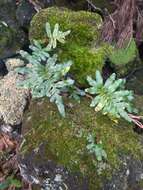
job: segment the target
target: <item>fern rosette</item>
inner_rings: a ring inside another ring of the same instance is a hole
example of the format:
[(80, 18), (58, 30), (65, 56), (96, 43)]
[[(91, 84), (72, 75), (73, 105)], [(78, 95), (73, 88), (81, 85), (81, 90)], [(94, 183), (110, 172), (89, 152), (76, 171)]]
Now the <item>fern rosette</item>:
[(133, 92), (128, 90), (125, 90), (125, 79), (116, 79), (116, 74), (114, 73), (107, 79), (105, 83), (104, 84), (103, 79), (99, 71), (97, 71), (96, 74), (96, 80), (92, 79), (89, 75), (87, 78), (87, 80), (89, 84), (91, 87), (86, 89), (85, 91), (90, 94), (95, 95), (96, 95), (92, 100), (91, 104), (90, 105), (91, 107), (95, 107), (95, 111), (102, 111), (102, 112), (105, 116), (106, 114), (114, 118), (119, 118), (121, 117), (130, 122), (132, 121), (128, 114), (129, 111), (129, 113), (136, 112), (136, 110), (132, 107), (132, 103), (131, 103), (134, 98), (133, 96)]
[(65, 89), (66, 88), (73, 85), (74, 81), (72, 79), (68, 78), (65, 77), (70, 68), (72, 64), (71, 60), (66, 63), (61, 64), (57, 63), (57, 55), (53, 55), (55, 56), (49, 58), (46, 63), (47, 64), (34, 64), (30, 67), (19, 68), (17, 71), (22, 74), (26, 74), (26, 79), (23, 81), (19, 83), (19, 86), (30, 89), (32, 94), (33, 98), (40, 98), (46, 96), (50, 98), (50, 101), (56, 103), (58, 109), (62, 116), (65, 116), (65, 111), (63, 102), (61, 94)]

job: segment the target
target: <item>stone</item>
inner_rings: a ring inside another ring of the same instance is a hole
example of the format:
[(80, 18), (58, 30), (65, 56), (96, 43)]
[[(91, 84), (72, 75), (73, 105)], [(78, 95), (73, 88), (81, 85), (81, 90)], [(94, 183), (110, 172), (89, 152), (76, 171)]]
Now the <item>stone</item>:
[(17, 87), (17, 82), (20, 80), (22, 80), (22, 76), (19, 75), (13, 71), (11, 71), (1, 80), (0, 81), (0, 92), (1, 90), (0, 97), (0, 116), (1, 122), (5, 124), (16, 125), (20, 124), (22, 121), (23, 113), (26, 106), (29, 95), (29, 91), (24, 89), (21, 89)]
[[(33, 150), (37, 150), (42, 143), (46, 143), (45, 148), (45, 158), (43, 159), (51, 160), (65, 167), (70, 171), (79, 173), (89, 181), (89, 190), (102, 190), (114, 189), (127, 190), (131, 185), (136, 186), (136, 182), (141, 180), (141, 175), (143, 171), (143, 167), (140, 167), (143, 157), (142, 141), (140, 135), (134, 132), (134, 124), (121, 120), (116, 123), (112, 121), (107, 117), (95, 112), (94, 109), (89, 107), (90, 101), (86, 98), (82, 98), (80, 104), (71, 99), (69, 100), (65, 99), (64, 101), (66, 108), (66, 118), (61, 117), (55, 105), (49, 102), (48, 99), (43, 99), (36, 101), (32, 101), (29, 108), (24, 116), (23, 125), (23, 133), (25, 142), (21, 150), (21, 155), (27, 155)], [(87, 144), (87, 137), (89, 133), (95, 135), (95, 139), (99, 142), (102, 141), (102, 146), (106, 152), (108, 159), (98, 162), (95, 155), (89, 153), (86, 148)], [(137, 169), (130, 169), (133, 164)], [(138, 174), (137, 172), (139, 167), (140, 169)], [(42, 161), (42, 157), (40, 157), (40, 161)], [(131, 179), (128, 181), (128, 176)], [(122, 188), (123, 186), (127, 188)]]
[(30, 23), (31, 20), (34, 15), (35, 13), (36, 15), (36, 10), (34, 9), (34, 5), (32, 5), (29, 1), (25, 0), (22, 0), (18, 5), (16, 12), (16, 17), (20, 26), (28, 30)]
[(19, 67), (21, 67), (25, 65), (24, 61), (18, 58), (11, 58), (5, 61), (7, 62), (5, 63), (8, 71), (11, 71)]
[(17, 51), (18, 51), (27, 43), (26, 38), (26, 36), (22, 29), (20, 28), (16, 19), (16, 4), (15, 0), (1, 0), (0, 3), (0, 58), (2, 59), (15, 55)]

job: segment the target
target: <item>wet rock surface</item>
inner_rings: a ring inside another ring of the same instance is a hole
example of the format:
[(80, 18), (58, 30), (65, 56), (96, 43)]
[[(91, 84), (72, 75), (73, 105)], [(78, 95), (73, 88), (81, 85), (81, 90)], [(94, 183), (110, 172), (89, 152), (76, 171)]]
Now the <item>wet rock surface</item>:
[(143, 183), (142, 185), (143, 179), (143, 165), (141, 160), (136, 160), (133, 158), (129, 156), (125, 156), (127, 157), (122, 157), (122, 165), (119, 170), (115, 172), (111, 180), (106, 183), (103, 189), (104, 190), (142, 190), (143, 188)]
[(139, 95), (143, 95), (143, 90), (142, 86), (143, 82), (143, 68), (142, 68), (140, 69), (139, 69), (136, 71), (130, 74), (129, 75), (127, 82), (127, 88), (134, 91), (134, 93)]
[(12, 55), (16, 54), (16, 52), (22, 48), (24, 44), (28, 43), (27, 42), (25, 33), (20, 28), (16, 19), (16, 1), (12, 0), (7, 1), (3, 0), (0, 3), (0, 57), (1, 59), (12, 56)]
[(36, 12), (36, 10), (34, 8), (33, 3), (32, 5), (29, 1), (25, 0), (22, 0), (18, 5), (16, 12), (16, 17), (20, 26), (27, 30), (28, 30), (28, 28), (30, 24), (30, 22), (33, 16)]
[(27, 181), (33, 185), (33, 190), (59, 190), (63, 189), (76, 190), (89, 190), (88, 185), (88, 183), (86, 179), (82, 179), (80, 175), (73, 173), (69, 172), (67, 169), (51, 160), (46, 160), (48, 159), (44, 156), (46, 150), (44, 144), (37, 148), (39, 149), (34, 150), (29, 154), (28, 154), (23, 157), (19, 157), (19, 165), (22, 177)]

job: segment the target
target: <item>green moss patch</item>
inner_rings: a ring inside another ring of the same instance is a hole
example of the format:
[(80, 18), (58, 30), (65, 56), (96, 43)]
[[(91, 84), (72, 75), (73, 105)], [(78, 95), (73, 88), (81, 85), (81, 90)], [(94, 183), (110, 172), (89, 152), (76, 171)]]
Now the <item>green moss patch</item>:
[[(109, 118), (100, 114), (101, 113), (96, 114), (93, 109), (89, 107), (89, 101), (83, 98), (80, 104), (74, 101), (66, 101), (67, 108), (66, 110), (67, 114), (65, 119), (61, 118), (57, 110), (56, 106), (48, 102), (48, 100), (44, 100), (40, 102), (34, 102), (31, 104), (29, 112), (25, 116), (23, 127), (26, 141), (21, 150), (23, 154), (28, 152), (38, 147), (42, 142), (47, 142), (46, 151), (47, 159), (51, 159), (64, 166), (68, 168), (70, 171), (75, 172), (75, 171), (80, 172), (83, 176), (87, 176), (89, 180), (91, 190), (99, 190), (101, 187), (103, 182), (109, 178), (114, 170), (119, 168), (119, 167), (122, 162), (120, 159), (120, 155), (130, 155), (136, 158), (140, 159), (142, 156), (141, 152), (142, 146), (141, 147), (139, 136), (133, 132), (131, 124), (121, 122), (117, 124), (108, 119)], [(105, 170), (103, 170), (99, 176), (98, 172), (99, 168), (103, 163), (97, 162), (96, 157), (88, 152), (86, 148), (87, 142), (87, 136), (89, 133), (94, 134), (97, 140), (97, 144), (101, 140), (103, 144), (103, 147), (107, 154), (107, 158), (104, 162), (106, 165)]]
[(98, 70), (102, 71), (107, 54), (111, 51), (111, 47), (106, 44), (102, 44), (100, 41), (100, 31), (102, 24), (102, 20), (100, 15), (94, 13), (82, 11), (77, 12), (66, 9), (53, 8), (43, 9), (37, 14), (33, 17), (31, 24), (29, 36), (31, 43), (33, 39), (40, 40), (45, 43), (49, 42), (48, 41), (45, 30), (45, 22), (49, 22), (53, 28), (56, 23), (59, 23), (62, 31), (71, 30), (71, 34), (67, 38), (66, 44), (63, 45), (59, 44), (58, 48), (58, 52), (60, 60), (63, 61), (71, 59), (73, 61), (73, 65), (71, 69), (71, 73), (80, 85), (83, 86), (86, 84), (86, 75), (93, 75), (97, 69)]

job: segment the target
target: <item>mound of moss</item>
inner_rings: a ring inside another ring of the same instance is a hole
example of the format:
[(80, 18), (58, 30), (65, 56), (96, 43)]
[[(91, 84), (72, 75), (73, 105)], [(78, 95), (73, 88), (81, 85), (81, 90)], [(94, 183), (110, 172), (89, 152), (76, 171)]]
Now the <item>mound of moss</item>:
[(115, 48), (114, 50), (109, 57), (110, 61), (111, 61), (111, 65), (114, 69), (117, 74), (122, 77), (125, 76), (131, 72), (135, 69), (141, 66), (141, 62), (139, 57), (139, 53), (134, 39), (133, 39), (125, 45), (125, 47), (118, 49)]
[[(54, 160), (58, 164), (62, 165), (72, 172), (80, 172), (84, 176), (88, 178), (90, 187), (88, 188), (91, 190), (100, 190), (104, 182), (112, 176), (112, 172), (119, 168), (122, 163), (121, 156), (131, 155), (133, 158), (141, 160), (142, 156), (142, 146), (140, 142), (139, 135), (134, 132), (131, 125), (127, 123), (122, 121), (117, 124), (107, 118), (109, 117), (103, 116), (99, 113), (95, 113), (94, 109), (90, 108), (88, 99), (83, 98), (80, 104), (72, 100), (65, 100), (66, 104), (66, 118), (62, 118), (59, 114), (55, 105), (51, 104), (47, 99), (39, 101), (39, 102), (34, 101), (32, 102), (28, 111), (25, 116), (23, 124), (23, 133), (25, 138), (25, 142), (21, 150), (21, 154), (25, 154), (38, 147), (42, 143), (47, 142), (46, 149), (46, 153), (47, 159)], [(87, 138), (88, 134), (93, 134), (96, 138), (96, 142), (102, 141), (103, 147), (107, 154), (107, 159), (102, 162), (98, 162), (95, 155), (89, 153), (86, 147), (88, 142), (87, 143)]]
[(106, 57), (111, 50), (111, 47), (108, 45), (100, 42), (100, 29), (102, 24), (102, 20), (100, 15), (94, 13), (82, 11), (77, 12), (66, 9), (51, 7), (53, 8), (43, 9), (32, 18), (31, 25), (29, 35), (30, 40), (36, 39), (46, 43), (48, 39), (47, 38), (45, 30), (45, 22), (49, 22), (53, 28), (56, 23), (59, 23), (62, 31), (71, 30), (71, 34), (67, 38), (66, 44), (59, 44), (58, 48), (59, 50), (59, 57), (61, 61), (65, 61), (70, 59), (74, 62), (71, 69), (71, 73), (76, 81), (83, 87), (86, 83), (86, 75), (94, 75), (97, 69), (102, 71)]

